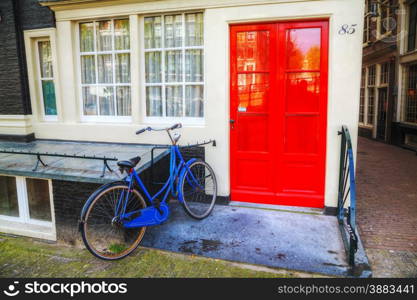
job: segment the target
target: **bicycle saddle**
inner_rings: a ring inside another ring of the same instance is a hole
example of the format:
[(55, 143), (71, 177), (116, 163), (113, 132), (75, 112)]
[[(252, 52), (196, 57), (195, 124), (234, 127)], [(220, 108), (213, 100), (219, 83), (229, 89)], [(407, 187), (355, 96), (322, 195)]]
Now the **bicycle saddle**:
[(118, 161), (117, 164), (120, 168), (133, 168), (140, 162), (141, 158), (140, 156), (138, 156), (131, 158), (132, 159), (122, 161)]

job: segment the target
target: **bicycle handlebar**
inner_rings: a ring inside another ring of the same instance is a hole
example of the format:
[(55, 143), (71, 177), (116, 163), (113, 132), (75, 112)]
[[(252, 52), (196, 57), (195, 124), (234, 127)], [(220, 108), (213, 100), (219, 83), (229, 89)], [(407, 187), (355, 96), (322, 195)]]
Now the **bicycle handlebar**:
[(150, 127), (143, 128), (137, 131), (136, 130), (136, 135), (138, 135), (146, 131), (166, 131), (173, 130), (177, 129), (182, 128), (182, 124), (181, 123), (177, 123), (170, 127), (159, 129), (154, 128)]

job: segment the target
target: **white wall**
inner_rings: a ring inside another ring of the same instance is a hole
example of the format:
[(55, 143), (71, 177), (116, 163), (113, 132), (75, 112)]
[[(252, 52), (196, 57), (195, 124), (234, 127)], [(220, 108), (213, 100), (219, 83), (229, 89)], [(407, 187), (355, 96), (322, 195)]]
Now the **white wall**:
[[(98, 8), (91, 6), (84, 8), (73, 6), (69, 11), (64, 7), (57, 8), (57, 53), (61, 91), (62, 121), (55, 123), (34, 121), (33, 126), (36, 136), (40, 138), (117, 142), (168, 143), (168, 138), (163, 134), (144, 134), (136, 137), (133, 131), (145, 125), (142, 114), (139, 110), (133, 110), (132, 122), (120, 124), (89, 123), (81, 122), (79, 113), (78, 70), (76, 63), (75, 20), (120, 15), (130, 15), (131, 25), (134, 32), (140, 31), (140, 20), (136, 16), (142, 13), (191, 9), (205, 9), (205, 14), (205, 102), (205, 120), (203, 125), (186, 126), (182, 131), (182, 142), (186, 143), (213, 138), (217, 140), (217, 147), (206, 147), (207, 160), (213, 167), (218, 177), (219, 191), (221, 195), (229, 195), (229, 27), (230, 23), (272, 20), (286, 20), (323, 17), (329, 18), (329, 48), (329, 80), (325, 205), (330, 206), (337, 206), (337, 194), (339, 159), (340, 137), (336, 134), (343, 124), (348, 125), (353, 139), (353, 144), (356, 150), (362, 49), (363, 0), (323, 0), (303, 1), (291, 0), (263, 1), (257, 0), (247, 1), (239, 0), (222, 1), (206, 0), (170, 1), (129, 3), (116, 6)], [(139, 93), (142, 88), (139, 84), (139, 88), (132, 90), (133, 108), (143, 108), (143, 100)], [(351, 35), (339, 35), (338, 32), (343, 24), (357, 24), (355, 33)], [(142, 61), (132, 63), (132, 73), (138, 72)], [(138, 47), (133, 47), (131, 55), (139, 57)], [(31, 101), (39, 101), (35, 96)], [(131, 81), (133, 85), (140, 83)]]

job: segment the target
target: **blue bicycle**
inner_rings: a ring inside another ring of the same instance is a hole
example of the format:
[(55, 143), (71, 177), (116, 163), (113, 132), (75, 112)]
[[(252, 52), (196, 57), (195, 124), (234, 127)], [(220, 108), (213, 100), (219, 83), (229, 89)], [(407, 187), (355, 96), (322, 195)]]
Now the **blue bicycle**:
[[(169, 147), (170, 159), (169, 177), (160, 190), (151, 196), (135, 169), (141, 158), (135, 157), (127, 161), (121, 161), (117, 163), (122, 174), (127, 174), (124, 180), (105, 184), (95, 191), (86, 202), (81, 213), (80, 229), (86, 248), (96, 257), (106, 260), (117, 260), (125, 257), (134, 251), (140, 243), (144, 235), (147, 226), (157, 225), (163, 223), (169, 218), (170, 212), (167, 202), (170, 194), (181, 203), (187, 214), (196, 219), (202, 219), (208, 216), (213, 210), (217, 195), (217, 181), (212, 168), (204, 161), (194, 158), (185, 162), (177, 144), (180, 137), (178, 133), (171, 134), (172, 130), (182, 128), (181, 124), (176, 124), (171, 127), (162, 129), (157, 129), (149, 127), (140, 130), (135, 133), (140, 134), (146, 131), (166, 131), (172, 143)], [(145, 195), (146, 201), (142, 195)]]

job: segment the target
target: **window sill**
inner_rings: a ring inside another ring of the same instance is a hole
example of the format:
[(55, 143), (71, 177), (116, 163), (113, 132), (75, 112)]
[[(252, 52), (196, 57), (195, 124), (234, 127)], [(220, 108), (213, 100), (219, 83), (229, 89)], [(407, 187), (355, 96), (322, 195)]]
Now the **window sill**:
[(372, 129), (373, 127), (373, 125), (366, 124), (362, 123), (359, 123), (359, 127), (367, 129)]
[(416, 49), (409, 51), (407, 51), (405, 52), (400, 55), (402, 57), (404, 57), (415, 54), (417, 53), (417, 47)]
[(43, 116), (42, 121), (45, 122), (58, 122), (58, 116), (54, 116), (50, 115), (52, 116)]
[(132, 123), (132, 117), (130, 116), (85, 116), (81, 116), (81, 119), (80, 119), (82, 123), (104, 123), (123, 124)]
[(169, 125), (170, 126), (176, 123), (181, 123), (182, 125), (189, 126), (204, 126), (205, 122), (204, 118), (179, 118), (171, 117), (173, 118), (161, 117), (145, 117), (143, 121), (144, 126), (145, 125), (158, 125), (165, 126)]
[(54, 229), (52, 223), (48, 226), (35, 223), (26, 223), (22, 222), (17, 218), (2, 216), (0, 218), (0, 231), (4, 233), (14, 234), (19, 235), (55, 241), (56, 239), (56, 234)]

